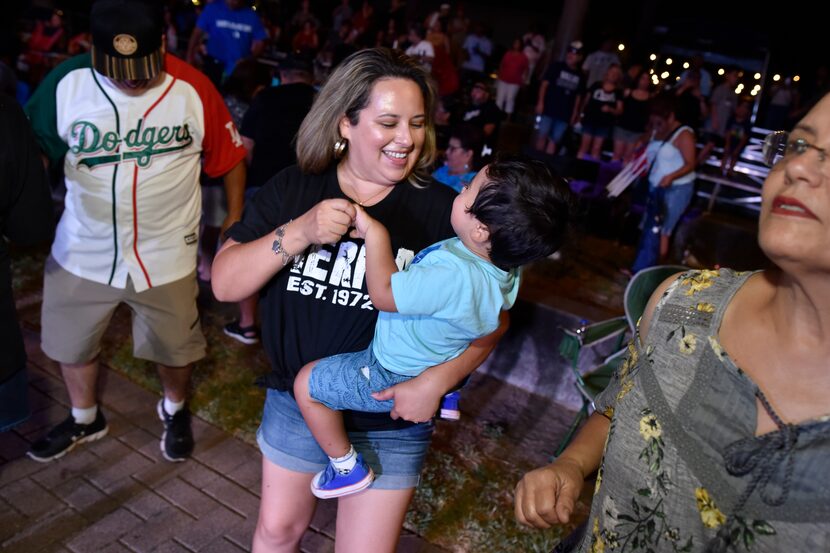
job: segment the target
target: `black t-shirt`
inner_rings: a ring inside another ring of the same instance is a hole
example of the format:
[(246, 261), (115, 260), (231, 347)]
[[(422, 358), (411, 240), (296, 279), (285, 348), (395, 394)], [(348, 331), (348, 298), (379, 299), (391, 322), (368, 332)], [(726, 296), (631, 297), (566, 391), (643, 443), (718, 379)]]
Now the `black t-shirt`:
[(315, 90), (311, 85), (304, 83), (293, 83), (265, 89), (255, 97), (242, 122), (240, 134), (255, 141), (254, 151), (247, 179), (248, 186), (261, 186), (269, 179), (285, 168), (296, 163), (296, 155), (293, 142), (303, 120), (312, 106)]
[(500, 124), (504, 114), (492, 100), (489, 100), (484, 103), (479, 105), (471, 104), (464, 109), (459, 115), (456, 122), (459, 124), (469, 124), (479, 129), (483, 132), (485, 125), (494, 124), (495, 128), (491, 135), (484, 137), (484, 144), (481, 154), (482, 162), (485, 163), (489, 160), (493, 153), (497, 142)]
[(617, 126), (626, 130), (640, 133), (644, 132), (648, 122), (650, 107), (651, 103), (649, 98), (642, 100), (635, 99), (631, 93), (623, 99), (623, 113), (618, 117)]
[(556, 120), (570, 122), (573, 113), (574, 105), (578, 97), (584, 93), (585, 81), (583, 74), (577, 69), (573, 69), (563, 62), (558, 62), (550, 65), (545, 74), (543, 80), (548, 82), (544, 100), (544, 114)]
[[(359, 351), (366, 348), (372, 340), (377, 314), (369, 298), (365, 278), (365, 253), (363, 240), (345, 236), (335, 245), (313, 246), (306, 251), (294, 267), (280, 271), (263, 288), (259, 301), (263, 344), (273, 369), (265, 379), (266, 387), (291, 391), (296, 374), (306, 363), (335, 354)], [(397, 262), (407, 264), (423, 248), (454, 235), (450, 222), (451, 208), (455, 193), (447, 187), (434, 182), (425, 188), (417, 188), (406, 182), (401, 182), (379, 203), (366, 209), (369, 214), (384, 224), (389, 231)], [(276, 227), (303, 214), (325, 198), (347, 198), (341, 191), (334, 168), (321, 175), (302, 174), (297, 166), (292, 166), (270, 179), (246, 206), (242, 220), (227, 231), (230, 237), (240, 242), (247, 242), (273, 233)], [(367, 413), (343, 412), (349, 429), (365, 430), (408, 426), (412, 423), (391, 420), (388, 413)]]
[(583, 123), (596, 127), (610, 127), (614, 124), (615, 116), (611, 113), (601, 111), (603, 106), (615, 108), (618, 101), (622, 100), (622, 94), (619, 90), (605, 91), (601, 82), (593, 85), (589, 90), (589, 97), (586, 105), (584, 109), (584, 114)]

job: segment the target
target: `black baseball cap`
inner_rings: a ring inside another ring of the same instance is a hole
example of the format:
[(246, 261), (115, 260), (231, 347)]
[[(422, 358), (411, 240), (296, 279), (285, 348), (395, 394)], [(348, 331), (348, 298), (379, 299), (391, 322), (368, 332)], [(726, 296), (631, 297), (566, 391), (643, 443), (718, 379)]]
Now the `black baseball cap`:
[(313, 68), (313, 63), (309, 57), (304, 55), (289, 53), (286, 57), (278, 62), (278, 67), (280, 71), (293, 71), (312, 72)]
[(92, 63), (95, 70), (113, 80), (139, 80), (152, 79), (163, 70), (162, 36), (163, 32), (163, 12), (161, 2), (137, 0), (98, 0), (92, 7), (90, 19), (90, 29), (92, 36)]

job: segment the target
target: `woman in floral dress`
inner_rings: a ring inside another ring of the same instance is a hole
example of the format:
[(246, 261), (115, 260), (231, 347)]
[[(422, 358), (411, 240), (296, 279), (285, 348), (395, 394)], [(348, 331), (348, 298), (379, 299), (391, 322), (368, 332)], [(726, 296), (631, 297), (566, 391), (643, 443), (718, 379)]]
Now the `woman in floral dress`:
[(596, 399), (597, 410), (570, 446), (552, 464), (526, 474), (516, 489), (516, 517), (521, 523), (540, 528), (569, 522), (585, 477), (598, 470), (595, 493), (584, 535), (574, 541), (573, 550), (587, 552), (751, 551), (755, 552), (830, 551), (830, 308), (830, 159), (830, 96), (825, 96), (790, 133), (772, 133), (764, 143), (764, 155), (772, 167), (763, 187), (758, 243), (776, 267), (765, 271), (741, 273), (726, 269), (688, 272), (667, 279), (652, 296), (627, 359), (609, 387)]

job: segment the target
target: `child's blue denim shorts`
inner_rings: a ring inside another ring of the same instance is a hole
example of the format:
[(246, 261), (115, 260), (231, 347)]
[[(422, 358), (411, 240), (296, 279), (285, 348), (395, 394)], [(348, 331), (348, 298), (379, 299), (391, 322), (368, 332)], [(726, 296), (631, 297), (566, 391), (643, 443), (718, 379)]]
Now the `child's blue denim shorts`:
[(370, 393), (381, 391), (412, 378), (387, 371), (377, 360), (370, 344), (368, 348), (360, 352), (340, 354), (319, 360), (312, 369), (308, 387), (311, 398), (333, 410), (353, 410), (367, 412), (388, 412), (392, 410), (393, 404), (392, 400), (380, 401), (373, 398)]
[[(349, 432), (349, 438), (354, 447), (371, 467), (376, 477), (370, 488), (377, 489), (408, 489), (417, 487), (434, 428), (433, 422), (429, 422), (398, 429), (357, 432)], [(263, 455), (274, 464), (291, 471), (306, 473), (315, 473), (324, 469), (329, 462), (328, 458), (312, 436), (293, 397), (286, 391), (268, 389), (261, 424), (257, 432), (257, 440)]]

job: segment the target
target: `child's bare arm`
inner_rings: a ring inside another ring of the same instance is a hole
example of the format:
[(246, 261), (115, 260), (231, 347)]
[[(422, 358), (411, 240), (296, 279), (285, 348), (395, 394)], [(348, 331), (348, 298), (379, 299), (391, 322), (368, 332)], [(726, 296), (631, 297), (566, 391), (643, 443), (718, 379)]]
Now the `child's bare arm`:
[(355, 221), (355, 235), (364, 238), (366, 247), (366, 275), (368, 291), (373, 305), (379, 310), (389, 312), (396, 312), (397, 310), (392, 292), (391, 277), (398, 269), (392, 253), (391, 241), (387, 230), (384, 225), (368, 215), (362, 207), (355, 205), (356, 214)]

